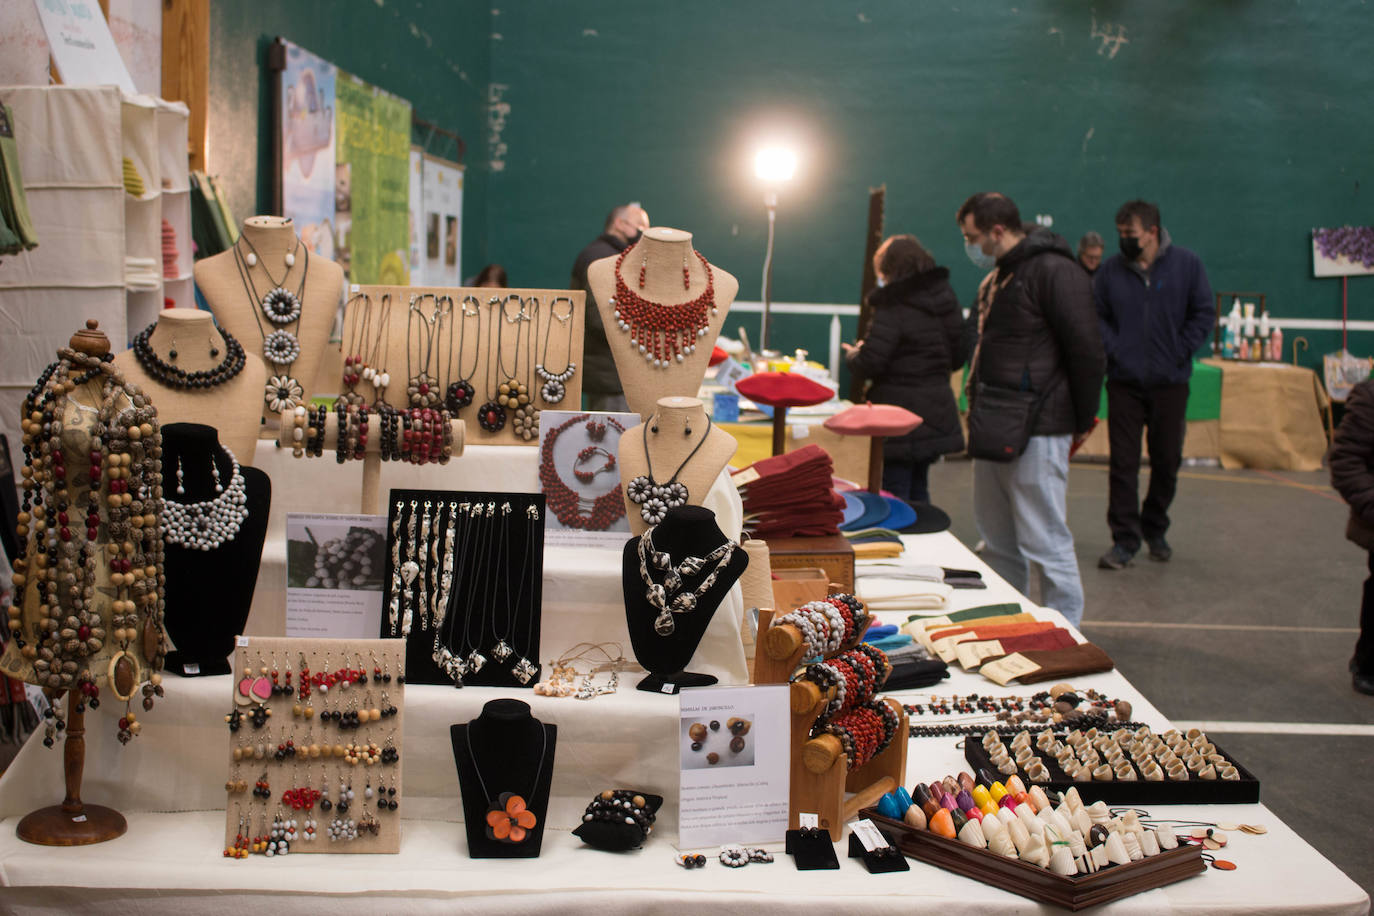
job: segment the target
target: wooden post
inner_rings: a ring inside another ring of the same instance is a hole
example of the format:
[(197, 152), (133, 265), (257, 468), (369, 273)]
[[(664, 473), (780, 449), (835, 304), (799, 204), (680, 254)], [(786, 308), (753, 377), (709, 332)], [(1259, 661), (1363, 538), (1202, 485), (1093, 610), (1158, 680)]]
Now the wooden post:
[(772, 431), (772, 456), (784, 455), (785, 450), (786, 428), (786, 419), (787, 407), (777, 406), (773, 408)]
[(206, 150), (210, 45), (210, 0), (163, 0), (161, 94), (164, 99), (184, 102), (189, 110), (188, 145), (189, 169), (206, 171)]
[(62, 803), (33, 811), (21, 820), (17, 829), (17, 836), (26, 842), (48, 846), (74, 846), (95, 844), (119, 837), (127, 831), (127, 821), (118, 811), (104, 806), (84, 804), (80, 797), (85, 755), (84, 705), (77, 690), (67, 691), (68, 705), (63, 756), (66, 794)]
[(868, 491), (876, 495), (880, 493), (882, 486), (884, 455), (883, 451), (884, 437), (875, 436), (871, 438), (868, 471)]

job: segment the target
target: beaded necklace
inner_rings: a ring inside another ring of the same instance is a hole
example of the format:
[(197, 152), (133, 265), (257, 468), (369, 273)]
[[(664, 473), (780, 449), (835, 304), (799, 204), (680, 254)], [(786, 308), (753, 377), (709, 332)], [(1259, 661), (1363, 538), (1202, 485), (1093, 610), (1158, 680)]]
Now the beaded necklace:
[(238, 375), (245, 366), (246, 358), (242, 345), (225, 329), (219, 330), (225, 342), (225, 358), (221, 363), (208, 369), (188, 372), (161, 359), (153, 349), (149, 339), (157, 327), (156, 320), (134, 338), (132, 349), (139, 364), (153, 380), (164, 386), (180, 390), (208, 389), (224, 384)]
[[(545, 331), (542, 357), (535, 367), (535, 372), (544, 382), (539, 392), (545, 403), (552, 405), (560, 404), (566, 395), (566, 384), (576, 372), (576, 364), (572, 359), (573, 322), (574, 303), (570, 297), (560, 296), (551, 300), (549, 308), (549, 318), (545, 326)], [(566, 356), (566, 367), (555, 373), (547, 368), (551, 333), (555, 321), (562, 323), (567, 331)], [(557, 304), (563, 301), (568, 303), (567, 315), (558, 315)]]
[(621, 267), (629, 253), (639, 248), (638, 244), (620, 253), (614, 270), (616, 285), (615, 295), (610, 301), (619, 329), (630, 334), (630, 342), (649, 364), (657, 368), (667, 368), (674, 363), (679, 363), (696, 351), (696, 340), (705, 336), (712, 316), (718, 312), (714, 297), (713, 272), (705, 257), (693, 249), (693, 253), (700, 261), (706, 273), (706, 287), (700, 295), (690, 301), (670, 306), (650, 301), (632, 291), (623, 279)]
[[(304, 249), (305, 256), (297, 292), (293, 294), (279, 287), (264, 297), (259, 297), (252, 279), (251, 270), (239, 246), (234, 245), (235, 263), (245, 289), (253, 303), (252, 311), (263, 341), (264, 357), (273, 366), (275, 374), (268, 380), (264, 394), (264, 400), (274, 413), (293, 409), (303, 401), (303, 387), (291, 374), (291, 369), (301, 352), (297, 334), (302, 313), (302, 295), (307, 276), (310, 252), (308, 247)], [(270, 322), (280, 326), (268, 334), (262, 322), (262, 314), (266, 314)], [(294, 329), (284, 327), (294, 322)]]
[[(481, 323), (480, 302), (473, 295), (465, 295), (459, 305), (459, 315), (457, 319), (459, 338), (454, 374), (456, 378), (447, 386), (445, 402), (445, 408), (455, 417), (460, 410), (470, 405), (475, 398), (475, 389), (470, 380), (477, 370), (480, 355), (481, 339)], [(463, 350), (467, 343), (466, 323), (469, 317), (475, 317), (477, 322), (474, 340), (472, 369), (467, 373), (463, 373)], [(473, 308), (468, 308), (468, 303), (472, 303)]]
[[(437, 298), (430, 294), (422, 294), (411, 297), (407, 319), (407, 395), (410, 406), (417, 408), (432, 407), (440, 401), (439, 381), (429, 374), (436, 333), (436, 322), (440, 320), (440, 308)], [(413, 349), (417, 354), (423, 352), (424, 360), (418, 373), (411, 373), (411, 353)], [(423, 312), (423, 301), (427, 296), (436, 300), (433, 316), (426, 317)], [(412, 348), (412, 340), (419, 345)]]
[[(626, 513), (620, 484), (593, 499), (581, 495), (566, 484), (559, 474), (555, 462), (555, 447), (559, 436), (575, 425), (586, 423), (589, 427), (603, 422), (623, 434), (625, 428), (616, 418), (608, 417), (603, 421), (591, 419), (589, 414), (578, 414), (548, 432), (541, 447), (540, 478), (547, 505), (563, 527), (592, 531), (606, 531)], [(601, 434), (604, 438), (604, 427)]]
[(521, 349), (518, 326), (515, 370), (518, 377), (509, 405), (513, 412), (513, 430), (517, 438), (532, 442), (538, 435), (540, 413), (529, 392), (534, 382), (533, 367), (537, 343), (535, 332), (541, 307), (537, 297), (530, 297), (533, 304), (532, 314), (522, 307), (520, 320), (529, 325), (525, 336), (523, 374), (520, 369)]
[(164, 498), (165, 544), (204, 551), (214, 550), (235, 539), (248, 512), (244, 477), (238, 461), (230, 449), (221, 444), (221, 450), (233, 466), (229, 484), (214, 498), (194, 503), (179, 503), (170, 498)]

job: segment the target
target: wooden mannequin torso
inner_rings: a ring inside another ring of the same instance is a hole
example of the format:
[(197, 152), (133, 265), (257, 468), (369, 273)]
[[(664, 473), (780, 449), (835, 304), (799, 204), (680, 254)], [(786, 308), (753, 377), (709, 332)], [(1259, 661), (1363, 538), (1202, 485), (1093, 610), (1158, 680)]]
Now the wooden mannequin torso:
[[(145, 371), (131, 349), (115, 355), (114, 361), (127, 380), (143, 389), (157, 408), (161, 423), (188, 422), (214, 427), (218, 432), (220, 442), (228, 448), (243, 466), (251, 466), (261, 424), (263, 392), (267, 377), (266, 365), (253, 352), (245, 352), (245, 367), (228, 382), (209, 389), (175, 389), (156, 381)], [(166, 362), (175, 340), (178, 357), (175, 365), (188, 372), (209, 370), (224, 360), (227, 348), (209, 313), (197, 309), (177, 308), (161, 311), (149, 342), (155, 353)], [(220, 353), (216, 358), (209, 355), (212, 345)], [(251, 340), (244, 348), (250, 350)]]
[[(737, 451), (738, 443), (731, 435), (709, 423), (702, 401), (689, 397), (665, 397), (657, 401), (657, 413), (650, 420), (625, 432), (620, 438), (618, 460), (623, 488), (627, 491), (630, 481), (639, 476), (648, 475), (651, 462), (656, 482), (664, 486), (681, 465), (677, 480), (689, 489), (688, 505), (702, 505), (717, 478)], [(626, 496), (627, 515), (633, 534), (642, 534), (649, 526), (642, 516), (640, 506), (631, 502)], [(697, 449), (687, 464), (682, 463)], [(708, 436), (703, 444), (702, 435)], [(646, 455), (646, 438), (649, 450)]]
[[(709, 356), (739, 287), (736, 278), (717, 267), (711, 266), (716, 314), (708, 316), (707, 333), (695, 340), (697, 350), (665, 368), (654, 367), (630, 342), (630, 334), (620, 328), (611, 300), (615, 298), (617, 255), (594, 262), (588, 268), (588, 281), (606, 330), (610, 347), (630, 409), (646, 419), (660, 398), (668, 396), (695, 397), (708, 368)], [(646, 231), (638, 243), (626, 251), (622, 277), (631, 290), (645, 299), (669, 307), (693, 300), (704, 291), (707, 280), (706, 268), (693, 251), (690, 232), (656, 226)], [(685, 258), (690, 288), (683, 290), (682, 273)], [(643, 290), (637, 284), (643, 266), (645, 282)]]
[[(268, 276), (268, 272), (294, 294), (305, 277), (300, 318), (281, 327), (297, 336), (301, 352), (290, 368), (278, 366), (263, 358), (270, 377), (286, 373), (304, 388), (303, 399), (308, 403), (336, 316), (343, 289), (343, 270), (336, 264), (318, 256), (309, 256), (297, 237), (293, 222), (288, 218), (255, 215), (244, 222), (238, 248), (244, 257), (255, 251), (259, 263), (248, 271), (259, 299), (276, 286)], [(260, 304), (246, 288), (233, 248), (195, 264), (194, 277), (217, 321), (242, 343), (247, 352), (262, 357), (264, 336), (279, 327), (266, 319)], [(261, 391), (257, 396), (259, 415), (267, 418), (261, 437), (274, 438), (278, 417), (267, 404)], [(288, 269), (284, 259), (288, 251), (294, 254), (295, 264)]]

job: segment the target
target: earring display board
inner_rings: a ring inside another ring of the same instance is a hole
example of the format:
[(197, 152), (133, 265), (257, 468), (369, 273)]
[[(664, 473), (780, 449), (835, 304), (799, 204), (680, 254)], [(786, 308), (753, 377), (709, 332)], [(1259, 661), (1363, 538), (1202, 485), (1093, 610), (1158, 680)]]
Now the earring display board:
[(340, 392), (350, 403), (373, 404), (380, 400), (398, 408), (417, 407), (448, 411), (451, 417), (470, 421), (470, 442), (489, 445), (538, 445), (540, 412), (546, 409), (580, 407), (585, 292), (566, 290), (367, 286), (353, 286), (346, 301), (343, 323), (343, 375)]
[(240, 637), (234, 654), (232, 709), (225, 717), (230, 732), (224, 854), (229, 859), (302, 853), (399, 853), (403, 778), (401, 755), (404, 719), (405, 652), (396, 640), (335, 640)]
[(542, 596), (545, 500), (543, 494), (462, 492), (393, 489), (389, 500), (387, 551), (381, 637), (406, 639), (407, 668), (414, 683), (496, 687), (532, 687), (539, 677), (539, 649)]
[(639, 424), (639, 416), (628, 413), (605, 413), (549, 410), (541, 412), (541, 439), (538, 472), (549, 513), (546, 529), (550, 543), (578, 546), (620, 547), (631, 534), (617, 466), (620, 438), (625, 431)]

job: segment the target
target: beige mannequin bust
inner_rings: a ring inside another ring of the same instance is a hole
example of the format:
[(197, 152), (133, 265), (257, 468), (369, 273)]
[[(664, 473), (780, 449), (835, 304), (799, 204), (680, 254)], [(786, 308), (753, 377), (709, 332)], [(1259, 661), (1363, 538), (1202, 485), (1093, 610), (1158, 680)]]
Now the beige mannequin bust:
[(693, 397), (666, 397), (657, 401), (657, 411), (644, 423), (628, 430), (620, 437), (618, 460), (623, 488), (626, 493), (627, 516), (633, 534), (642, 534), (649, 526), (642, 516), (642, 506), (631, 502), (628, 495), (630, 482), (636, 477), (647, 476), (652, 465), (654, 482), (666, 486), (677, 470), (677, 481), (688, 487), (688, 505), (702, 506), (714, 483), (737, 450), (738, 444), (733, 436), (710, 423), (700, 400)]
[[(329, 339), (343, 291), (343, 272), (337, 264), (317, 256), (308, 256), (289, 217), (253, 216), (243, 222), (240, 238), (235, 247), (245, 261), (254, 260), (248, 272), (256, 297), (247, 289), (234, 248), (196, 263), (194, 277), (217, 321), (242, 343), (247, 352), (262, 356), (270, 377), (288, 375), (303, 388), (302, 402), (308, 402)], [(279, 284), (294, 294), (301, 286), (302, 276), (307, 280), (301, 293), (302, 305), (300, 319), (281, 325), (272, 324), (264, 314), (259, 300)], [(290, 366), (275, 364), (264, 356), (263, 338), (279, 328), (294, 334), (300, 345), (300, 354)], [(273, 439), (278, 419), (261, 391), (257, 395), (259, 415), (267, 418), (261, 436)], [(285, 263), (289, 253), (295, 264)]]
[[(616, 289), (616, 255), (596, 261), (588, 267), (588, 282), (601, 315), (615, 362), (630, 409), (646, 419), (660, 399), (668, 396), (695, 397), (708, 367), (710, 353), (739, 287), (737, 279), (714, 265), (709, 270), (714, 289), (715, 313), (707, 312), (705, 333), (694, 338), (695, 350), (679, 359), (670, 355), (666, 367), (653, 365), (651, 347), (646, 355), (631, 340), (631, 332), (622, 329), (613, 302)], [(693, 250), (691, 233), (673, 228), (651, 227), (625, 255), (622, 278), (633, 293), (668, 310), (700, 297), (708, 283), (708, 267)], [(688, 272), (688, 289), (683, 288), (683, 264)], [(638, 288), (641, 269), (644, 277), (644, 289)]]
[[(189, 422), (212, 426), (218, 431), (220, 443), (230, 449), (242, 466), (251, 466), (261, 423), (260, 399), (267, 377), (266, 366), (258, 356), (246, 351), (244, 368), (229, 381), (211, 388), (179, 389), (155, 380), (143, 367), (132, 349), (117, 354), (113, 361), (127, 380), (143, 388), (157, 408), (161, 423)], [(210, 313), (198, 309), (177, 308), (161, 311), (149, 342), (159, 359), (172, 365), (168, 355), (175, 346), (178, 356), (174, 366), (188, 372), (206, 371), (224, 361), (227, 350), (222, 334), (215, 326)], [(220, 354), (214, 357), (209, 354), (212, 347)]]

